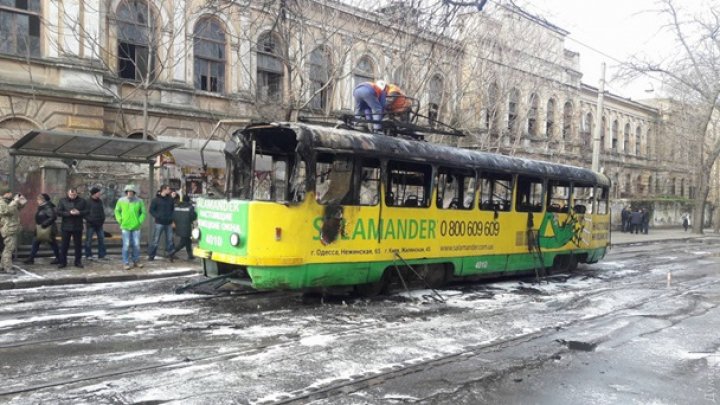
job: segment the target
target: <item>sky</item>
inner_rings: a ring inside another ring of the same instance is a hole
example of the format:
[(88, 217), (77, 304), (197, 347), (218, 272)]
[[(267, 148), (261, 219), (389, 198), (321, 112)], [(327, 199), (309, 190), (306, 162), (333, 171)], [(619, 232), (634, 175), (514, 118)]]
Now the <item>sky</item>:
[[(606, 90), (618, 95), (636, 100), (663, 96), (660, 81), (646, 76), (629, 83), (612, 79), (619, 61), (625, 61), (633, 56), (646, 55), (655, 60), (668, 55), (671, 38), (662, 27), (665, 22), (657, 13), (658, 5), (656, 0), (526, 0), (524, 7), (535, 14), (542, 15), (550, 22), (570, 32), (565, 44), (566, 48), (580, 53), (580, 60), (584, 83), (598, 87), (602, 62), (606, 62)], [(707, 0), (679, 0), (683, 7), (700, 9)]]

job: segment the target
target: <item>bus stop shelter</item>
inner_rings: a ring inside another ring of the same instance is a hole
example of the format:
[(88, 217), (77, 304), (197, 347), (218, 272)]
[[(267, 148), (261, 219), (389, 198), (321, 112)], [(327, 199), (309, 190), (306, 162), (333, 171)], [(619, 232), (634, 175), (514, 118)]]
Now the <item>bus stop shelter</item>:
[(10, 147), (9, 152), (10, 157), (9, 184), (10, 190), (15, 191), (16, 157), (24, 156), (44, 157), (50, 159), (82, 160), (101, 161), (123, 163), (147, 164), (149, 169), (149, 183), (151, 194), (155, 187), (154, 182), (154, 174), (155, 156), (181, 146), (181, 143), (155, 141), (120, 138), (112, 136), (102, 135), (96, 136), (54, 131), (35, 130), (29, 132)]

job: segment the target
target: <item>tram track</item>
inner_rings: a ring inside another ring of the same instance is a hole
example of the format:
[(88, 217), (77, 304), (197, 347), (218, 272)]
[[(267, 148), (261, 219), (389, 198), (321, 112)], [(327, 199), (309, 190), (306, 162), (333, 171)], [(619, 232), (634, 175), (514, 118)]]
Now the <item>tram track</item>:
[[(386, 381), (406, 375), (481, 355), (488, 350), (497, 349), (515, 344), (532, 341), (560, 329), (576, 326), (607, 316), (610, 312), (604, 312), (595, 316), (568, 322), (560, 322), (531, 333), (517, 335), (485, 344), (471, 347), (459, 352), (447, 354), (438, 353), (423, 360), (412, 360), (380, 371), (360, 374), (319, 386), (313, 386), (290, 392), (272, 401), (262, 401), (258, 403), (297, 403), (307, 400), (330, 398), (335, 395), (347, 394)], [(285, 335), (277, 337), (288, 339), (279, 343), (272, 343), (240, 348), (226, 352), (168, 362), (159, 361), (154, 364), (148, 364), (111, 371), (101, 372), (75, 378), (57, 379), (49, 382), (0, 390), (0, 397), (32, 392), (49, 388), (69, 386), (85, 382), (128, 376), (157, 371), (165, 372), (202, 364), (208, 364), (259, 353), (274, 348), (280, 348), (298, 345), (302, 338)], [(350, 337), (354, 335), (365, 335), (381, 328), (374, 325), (355, 325), (326, 334), (332, 337)], [(715, 285), (720, 281), (713, 281), (690, 286), (684, 285), (682, 291), (669, 291), (662, 294), (666, 300), (691, 291)], [(637, 308), (659, 297), (656, 296), (634, 302), (621, 308), (614, 308), (612, 312)], [(51, 343), (57, 340), (29, 342), (22, 346), (0, 346), (1, 349)], [(511, 311), (512, 308), (505, 307), (485, 314), (501, 316), (503, 312)], [(237, 299), (236, 295), (215, 297), (197, 297), (199, 298), (220, 298)], [(701, 260), (703, 256), (695, 255), (688, 259)], [(389, 327), (385, 326), (381, 329), (387, 333)], [(617, 285), (606, 290), (617, 289)], [(396, 325), (397, 329), (402, 329), (402, 325)], [(82, 369), (84, 365), (73, 366)], [(652, 267), (653, 263), (643, 263)], [(301, 351), (297, 355), (301, 356), (305, 354)], [(572, 291), (583, 291), (581, 288)], [(217, 342), (222, 345), (228, 342)]]
[[(637, 309), (649, 303), (662, 299), (666, 301), (699, 289), (720, 285), (720, 280), (701, 283), (695, 286), (636, 301), (628, 305), (592, 316), (547, 326), (538, 331), (522, 334), (475, 346), (454, 353), (437, 355), (425, 360), (414, 360), (375, 372), (368, 372), (341, 379), (322, 385), (315, 385), (277, 396), (277, 399), (254, 401), (254, 405), (274, 405), (303, 403), (325, 399), (329, 399), (341, 395), (347, 395), (385, 382), (397, 378), (411, 374), (424, 371), (480, 356), (490, 351), (495, 351), (530, 342), (542, 338), (549, 340), (560, 331), (573, 327), (581, 328), (617, 312)], [(558, 355), (570, 352), (570, 347), (559, 347), (540, 359), (533, 359), (537, 363), (542, 363), (553, 359)], [(491, 373), (484, 376), (482, 380), (497, 378), (499, 373)], [(511, 366), (511, 370), (503, 370), (502, 374), (513, 371)]]

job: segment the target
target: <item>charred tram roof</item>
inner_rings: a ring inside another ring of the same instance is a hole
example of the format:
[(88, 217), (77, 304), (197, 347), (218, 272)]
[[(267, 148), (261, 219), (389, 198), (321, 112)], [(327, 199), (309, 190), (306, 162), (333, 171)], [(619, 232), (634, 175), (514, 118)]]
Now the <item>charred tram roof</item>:
[(508, 173), (513, 173), (577, 182), (610, 186), (610, 181), (605, 175), (583, 168), (555, 163), (521, 158), (442, 145), (381, 135), (369, 134), (355, 131), (301, 123), (273, 123), (247, 126), (242, 133), (260, 135), (264, 132), (276, 135), (294, 133), (299, 149), (313, 149), (339, 152), (343, 151), (380, 158), (398, 159), (460, 167), (470, 167)]

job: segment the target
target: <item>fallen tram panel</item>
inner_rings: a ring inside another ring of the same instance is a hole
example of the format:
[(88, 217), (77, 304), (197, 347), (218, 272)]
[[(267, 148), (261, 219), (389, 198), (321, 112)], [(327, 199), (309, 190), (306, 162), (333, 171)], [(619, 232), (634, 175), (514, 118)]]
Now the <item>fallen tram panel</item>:
[(604, 175), (582, 168), (480, 152), (412, 140), (302, 123), (256, 124), (235, 133), (224, 149), (228, 164), (225, 199), (200, 198), (197, 204), (198, 227), (193, 233), (199, 244), (195, 252), (202, 260), (206, 277), (228, 275), (235, 281), (260, 289), (304, 289), (351, 286), (369, 296), (383, 290), (396, 274), (396, 268), (408, 267), (432, 286), (438, 286), (453, 278), (533, 271), (546, 268), (572, 270), (580, 263), (593, 263), (603, 258), (609, 245), (610, 223), (608, 200), (610, 181)]

